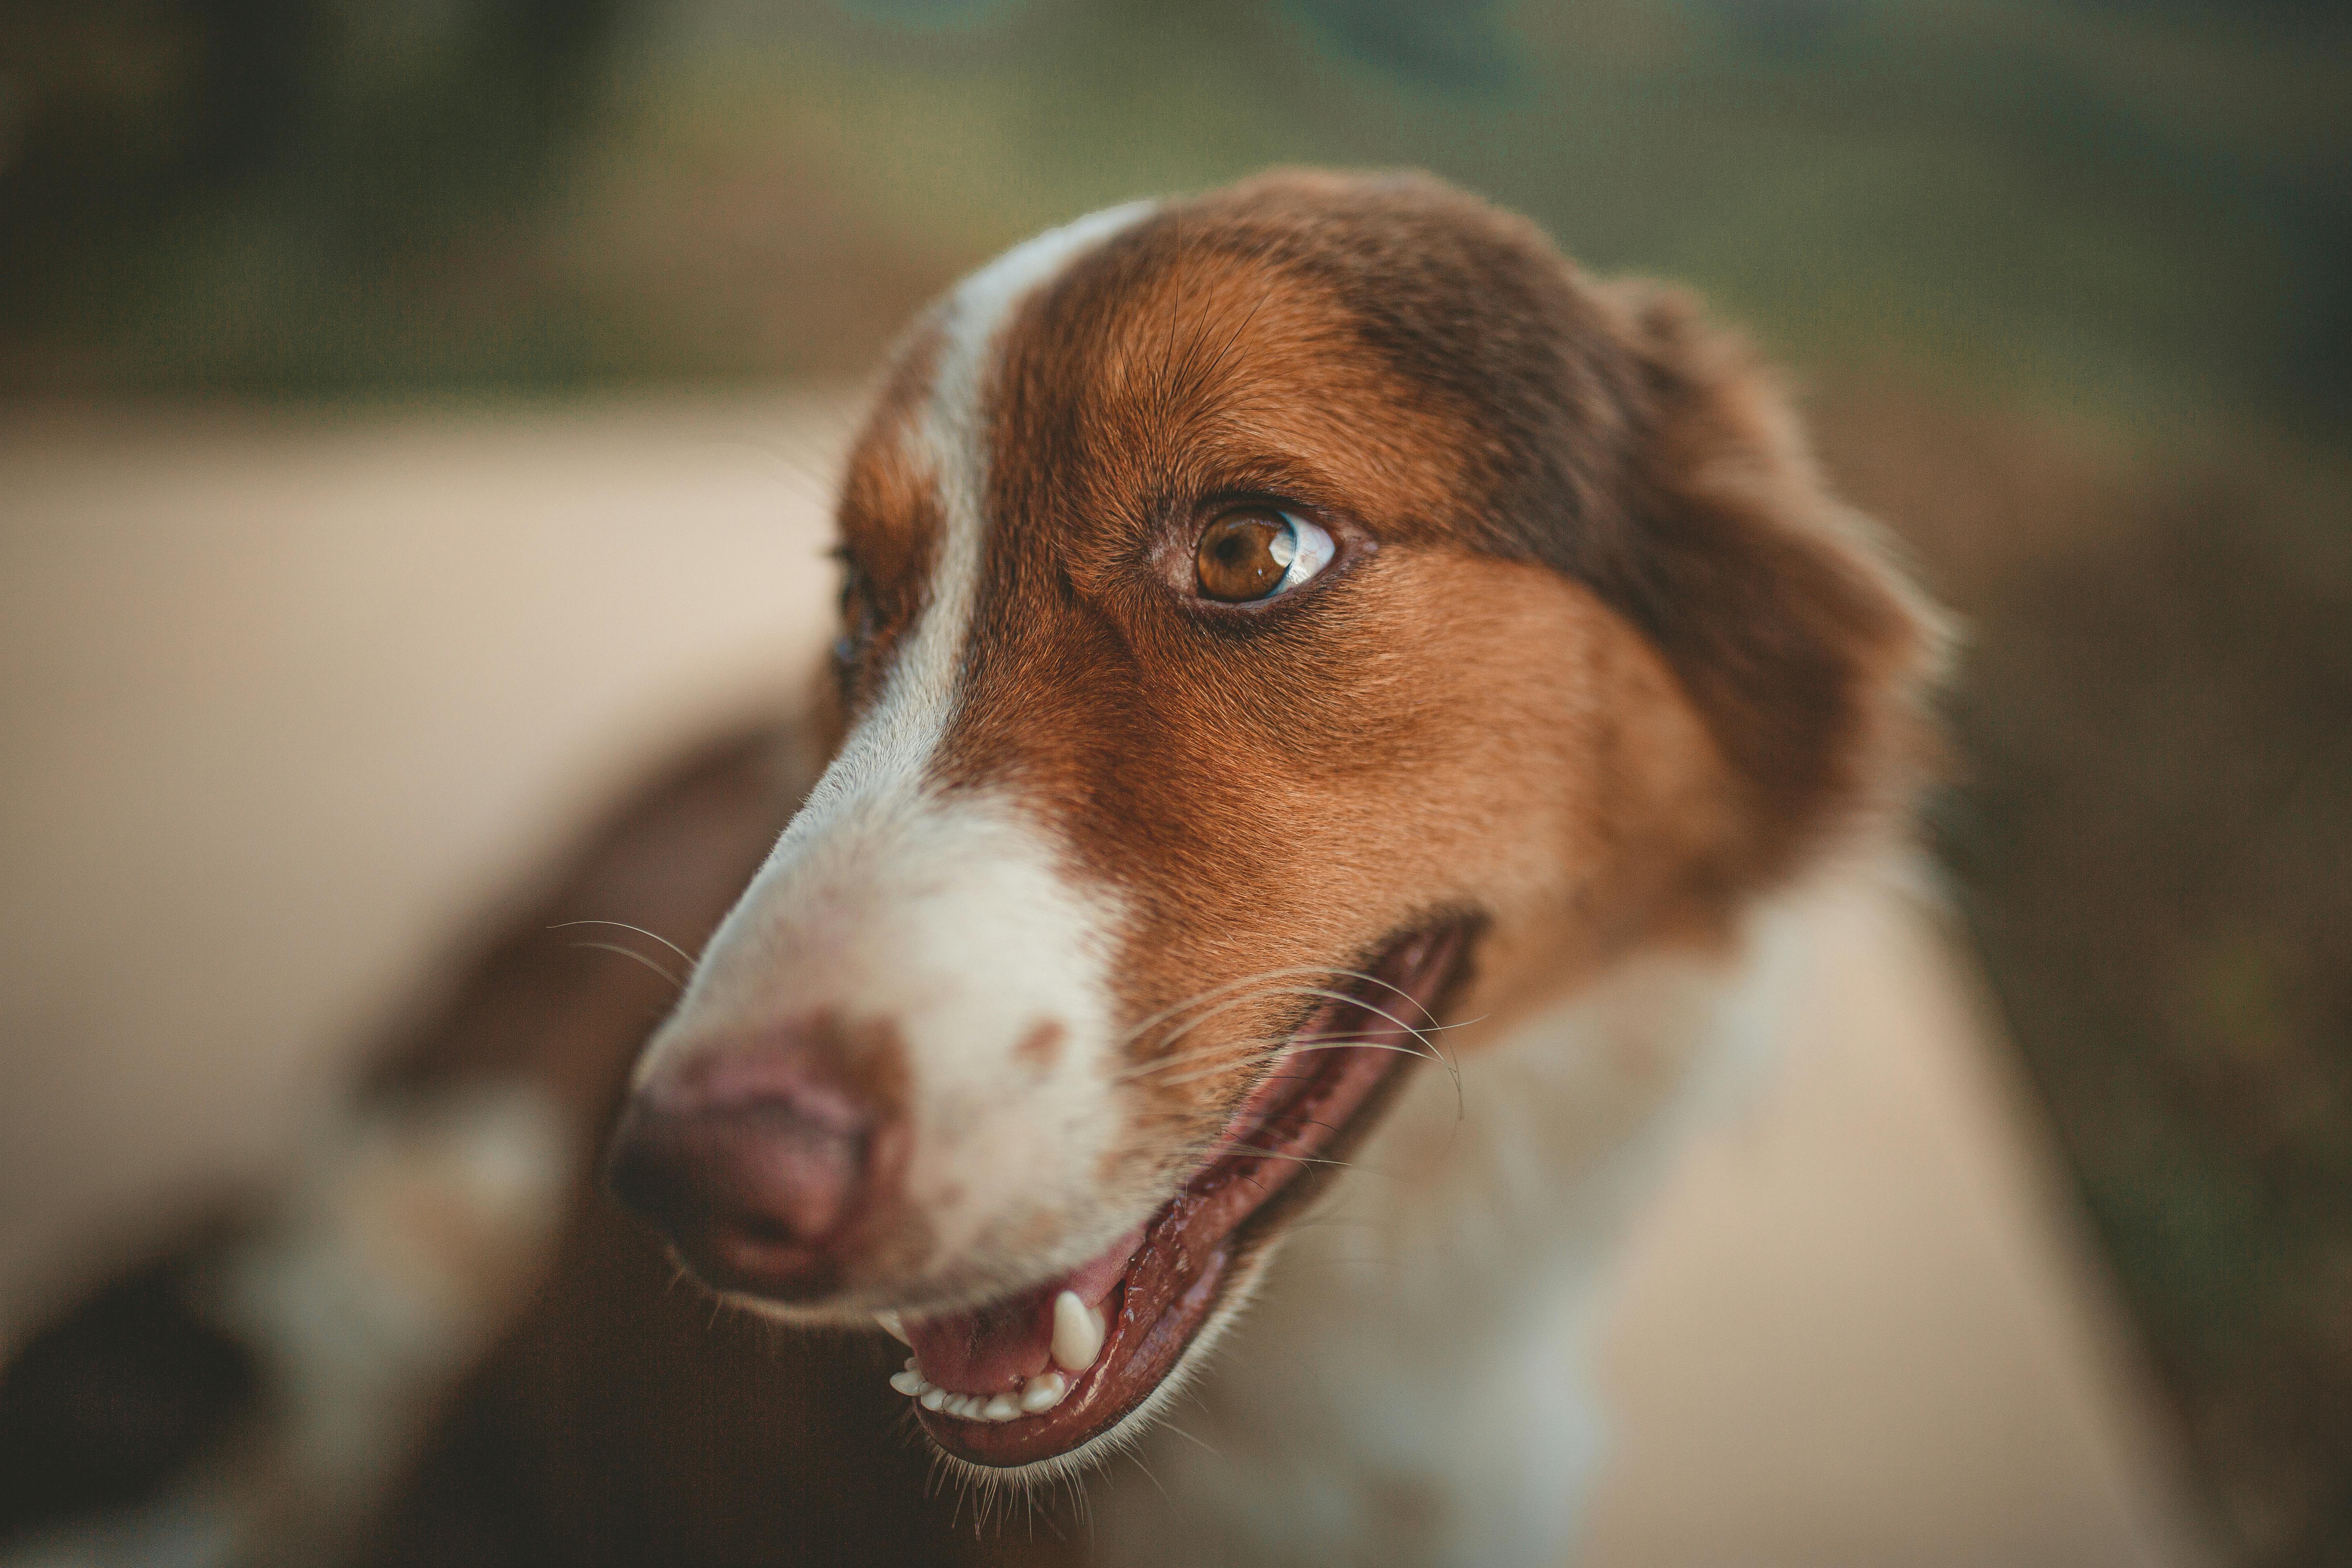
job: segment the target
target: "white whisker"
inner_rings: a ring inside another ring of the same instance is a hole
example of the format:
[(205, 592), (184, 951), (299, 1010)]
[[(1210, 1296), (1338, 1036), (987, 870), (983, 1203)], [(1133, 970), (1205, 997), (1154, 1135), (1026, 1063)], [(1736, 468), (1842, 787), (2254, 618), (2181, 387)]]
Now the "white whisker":
[(670, 983), (675, 987), (683, 988), (682, 982), (665, 968), (642, 953), (617, 944), (596, 942), (577, 942), (570, 944), (576, 949), (595, 949), (618, 954), (628, 958), (650, 970)]
[[(1385, 1050), (1436, 1062), (1441, 1066), (1451, 1068), (1444, 1058), (1429, 1050), (1417, 1050), (1410, 1047), (1373, 1041), (1337, 1041), (1299, 1048), (1305, 1050), (1324, 1050), (1346, 1048)], [(1173, 1086), (1213, 1076), (1228, 1069), (1227, 1066), (1217, 1066), (1192, 1073), (1160, 1080), (1164, 1086)]]
[[(1408, 1024), (1380, 1006), (1342, 992), (1322, 987), (1302, 986), (1272, 988), (1255, 995), (1286, 995), (1322, 998), (1358, 1007), (1394, 1026), (1428, 1047), (1429, 1058), (1438, 1061), (1458, 1079), (1458, 1068), (1428, 1041), (1423, 1030)], [(1202, 1019), (1193, 1020), (1194, 1025), (1227, 1006), (1240, 1005), (1238, 1001), (1222, 1005)]]
[(1324, 966), (1290, 966), (1265, 971), (1230, 980), (1195, 994), (1166, 1007), (1146, 1018), (1129, 1029), (1120, 1043), (1122, 1047), (1131, 1044), (1151, 1028), (1176, 1016), (1190, 1008), (1236, 989), (1276, 979), (1353, 973)]
[[(1354, 1035), (1329, 1035), (1326, 1036), (1275, 1036), (1250, 1037), (1208, 1046), (1155, 1060), (1127, 1070), (1120, 1075), (1121, 1081), (1135, 1081), (1203, 1061), (1231, 1058), (1243, 1058), (1260, 1052), (1271, 1053), (1284, 1047), (1297, 1048), (1314, 1046), (1362, 1043)], [(1485, 1020), (1483, 1016), (1452, 1024), (1426, 1026), (1414, 1033), (1423, 1037), (1470, 1026)]]
[(677, 944), (647, 929), (621, 921), (609, 920), (584, 919), (560, 922), (546, 929), (553, 931), (585, 925), (597, 925), (615, 927), (643, 935), (660, 943), (687, 963), (689, 973), (698, 964), (698, 960)]

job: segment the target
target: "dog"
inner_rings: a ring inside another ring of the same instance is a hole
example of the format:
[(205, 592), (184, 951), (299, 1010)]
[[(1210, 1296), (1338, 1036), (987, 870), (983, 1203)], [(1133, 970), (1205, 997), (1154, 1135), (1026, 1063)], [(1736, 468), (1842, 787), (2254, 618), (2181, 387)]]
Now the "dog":
[[(710, 936), (642, 1051), (636, 1002), (555, 973), (521, 936), (495, 952), (390, 1068), (378, 1094), (416, 1096), (502, 1073), (562, 1108), (579, 1186), (595, 1163), (614, 1200), (578, 1205), (530, 1308), (448, 1398), (359, 1556), (383, 1562), (1558, 1563), (1568, 1554), (1601, 1431), (1585, 1372), (1594, 1306), (1615, 1243), (1683, 1137), (1750, 1073), (1822, 890), (1898, 860), (1939, 752), (1929, 710), (1950, 637), (1870, 525), (1830, 496), (1775, 376), (1677, 292), (1580, 274), (1534, 226), (1424, 175), (1279, 172), (1199, 197), (1115, 207), (1022, 244), (953, 288), (899, 343), (841, 479), (842, 636), (809, 722), (701, 760), (649, 794), (525, 928), (620, 910), (649, 928)], [(1046, 1531), (961, 1529), (1045, 1510)]]
[[(913, 329), (849, 460), (838, 514), (845, 576), (839, 748), (640, 1059), (611, 1148), (611, 1187), (710, 1289), (780, 1323), (847, 1328), (877, 1321), (912, 1352), (891, 1383), (957, 1473), (995, 1486), (1066, 1478), (1126, 1446), (1149, 1448), (1165, 1492), (1119, 1488), (1100, 1522), (1109, 1561), (1556, 1562), (1591, 1431), (1578, 1393), (1581, 1304), (1658, 1148), (1766, 1016), (1809, 879), (1885, 842), (1930, 752), (1919, 703), (1939, 658), (1934, 615), (1820, 485), (1771, 381), (1675, 295), (1580, 279), (1532, 227), (1425, 178), (1289, 174), (1188, 202), (1120, 206), (1029, 241), (967, 279)], [(1360, 1231), (1353, 1258), (1282, 1260), (1298, 1217), (1339, 1197)], [(1156, 1439), (1153, 1424), (1191, 1386), (1190, 1452)]]

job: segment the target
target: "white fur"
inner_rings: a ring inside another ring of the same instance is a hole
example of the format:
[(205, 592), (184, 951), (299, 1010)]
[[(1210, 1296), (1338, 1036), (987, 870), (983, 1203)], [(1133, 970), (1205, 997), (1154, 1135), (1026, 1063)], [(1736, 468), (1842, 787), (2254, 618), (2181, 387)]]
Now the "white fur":
[[(638, 1080), (695, 1053), (813, 1014), (894, 1026), (906, 1049), (913, 1152), (906, 1190), (934, 1236), (933, 1266), (912, 1297), (839, 1303), (827, 1316), (851, 1316), (859, 1306), (960, 1305), (1087, 1259), (1140, 1215), (1108, 1213), (1091, 1190), (1091, 1173), (1117, 1130), (1108, 1067), (1113, 1025), (1107, 972), (1122, 912), (1109, 892), (1066, 877), (1060, 849), (1014, 800), (982, 790), (940, 791), (929, 774), (955, 710), (988, 528), (984, 391), (1005, 325), (1023, 300), (1076, 257), (1150, 210), (1138, 203), (1090, 216), (1019, 246), (958, 286), (940, 310), (944, 345), (917, 422), (918, 440), (937, 484), (944, 531), (920, 618), (904, 636), (883, 688), (705, 952), (676, 1015), (643, 1056)], [(1015, 1047), (1037, 1027), (1058, 1025), (1067, 1043), (1042, 1076), (1016, 1063)], [(1000, 1261), (991, 1238), (1026, 1230), (1058, 1234), (1054, 1249)]]

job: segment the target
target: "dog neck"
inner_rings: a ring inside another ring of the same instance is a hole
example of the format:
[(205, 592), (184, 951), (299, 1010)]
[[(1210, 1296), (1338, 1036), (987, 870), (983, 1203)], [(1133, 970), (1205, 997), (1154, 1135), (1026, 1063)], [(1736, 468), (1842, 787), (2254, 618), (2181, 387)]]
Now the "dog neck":
[[(1252, 1307), (1175, 1415), (1182, 1433), (1154, 1436), (1142, 1458), (1181, 1511), (1150, 1486), (1113, 1486), (1103, 1514), (1114, 1561), (1244, 1561), (1285, 1541), (1321, 1551), (1375, 1529), (1380, 1561), (1557, 1562), (1572, 1532), (1582, 1488), (1601, 1457), (1601, 1429), (1588, 1389), (1590, 1346), (1617, 1247), (1688, 1135), (1743, 1100), (1759, 1079), (1806, 946), (1815, 893), (1800, 889), (1758, 902), (1727, 952), (1643, 953), (1462, 1060), (1458, 1074), (1423, 1068), (1319, 1210), (1301, 1225), (1266, 1273)], [(1428, 1538), (1400, 1552), (1397, 1531)]]

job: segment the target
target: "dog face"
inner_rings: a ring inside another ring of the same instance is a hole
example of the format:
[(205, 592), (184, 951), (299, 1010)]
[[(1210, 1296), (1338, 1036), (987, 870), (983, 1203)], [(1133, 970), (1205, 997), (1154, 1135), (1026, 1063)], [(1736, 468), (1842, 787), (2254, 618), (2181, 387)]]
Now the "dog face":
[[(704, 956), (679, 1009), (648, 1047), (613, 1150), (614, 1184), (714, 1288), (803, 1321), (882, 1317), (917, 1352), (898, 1381), (950, 1456), (1005, 1470), (1067, 1463), (1138, 1420), (1222, 1327), (1285, 1226), (1421, 1059), (1466, 1052), (1639, 948), (1722, 942), (1738, 908), (1885, 816), (1921, 752), (1911, 701), (1935, 654), (1926, 614), (1821, 493), (1769, 384), (1671, 296), (1583, 283), (1531, 228), (1426, 179), (1286, 174), (1186, 203), (1117, 208), (1024, 245), (964, 282), (917, 326), (850, 460), (843, 493), (842, 738), (834, 763)], [(1441, 1052), (1447, 1014), (1484, 1016)]]

